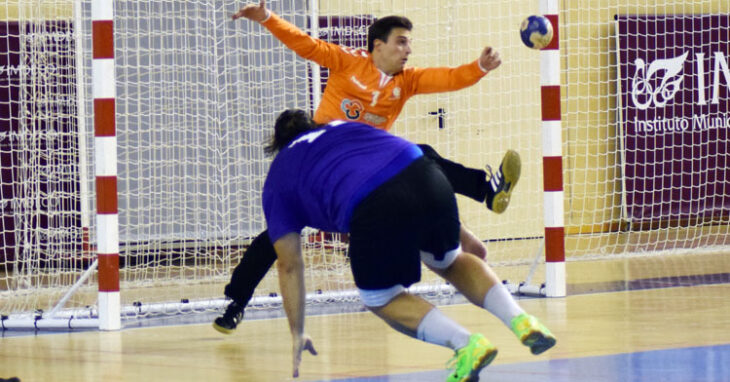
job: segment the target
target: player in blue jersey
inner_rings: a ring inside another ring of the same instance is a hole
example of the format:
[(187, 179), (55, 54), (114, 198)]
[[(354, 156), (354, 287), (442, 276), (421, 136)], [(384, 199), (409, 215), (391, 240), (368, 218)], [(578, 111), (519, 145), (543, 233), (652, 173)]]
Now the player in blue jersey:
[(422, 262), (454, 286), (471, 302), (486, 309), (503, 321), (534, 354), (540, 354), (553, 346), (557, 340), (537, 319), (522, 310), (488, 265), (473, 254), (462, 252), (459, 240), (460, 225), (455, 197), (452, 187), (438, 165), (423, 155), (419, 147), (401, 138), (360, 123), (337, 121), (318, 126), (305, 111), (293, 109), (280, 114), (276, 122), (274, 136), (266, 151), (275, 155), (264, 186), (263, 201), (269, 236), (277, 254), (281, 292), (293, 339), (293, 376), (297, 377), (302, 352), (306, 350), (316, 355), (312, 340), (304, 331), (305, 286), (300, 232), (306, 226), (328, 231), (350, 233), (349, 252), (352, 273), (361, 298), (366, 307), (398, 331), (427, 342), (451, 348), (455, 354), (447, 381), (473, 381), (478, 379), (479, 371), (494, 359), (498, 350), (481, 334), (469, 332), (425, 300), (407, 292), (406, 288), (420, 280)]

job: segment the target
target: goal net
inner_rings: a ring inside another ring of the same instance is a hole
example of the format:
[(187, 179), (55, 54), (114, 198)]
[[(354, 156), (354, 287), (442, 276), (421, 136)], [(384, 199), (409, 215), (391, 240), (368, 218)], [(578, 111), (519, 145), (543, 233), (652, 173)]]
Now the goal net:
[(66, 2), (47, 2), (21, 3), (11, 1), (0, 7), (0, 205), (0, 311), (3, 315), (49, 309), (77, 279), (80, 271), (90, 264), (93, 254), (87, 245), (90, 213), (82, 196), (88, 193), (88, 182), (83, 181), (88, 167), (82, 103), (83, 85), (78, 80), (85, 69), (77, 64), (73, 8)]
[[(223, 288), (251, 240), (266, 227), (259, 200), (269, 162), (262, 150), (277, 114), (289, 107), (313, 109), (328, 75), (285, 48), (259, 25), (245, 20), (231, 21), (229, 16), (246, 3), (230, 1), (114, 1), (114, 28), (121, 298), (125, 317), (219, 310), (224, 305)], [(55, 308), (62, 299), (64, 310), (56, 314), (96, 316), (95, 226), (91, 57), (91, 5), (89, 0), (11, 1), (0, 8), (0, 133), (2, 221), (0, 235), (0, 314), (31, 317)], [(524, 16), (539, 13), (538, 1), (420, 0), (336, 0), (312, 2), (276, 0), (266, 6), (313, 35), (353, 47), (366, 47), (366, 25), (374, 18), (392, 14), (404, 14), (413, 21), (411, 66), (456, 66), (476, 59), (485, 45), (493, 46), (501, 53), (503, 65), (474, 86), (457, 92), (418, 96), (410, 100), (391, 132), (415, 142), (431, 144), (442, 156), (471, 167), (497, 166), (508, 147), (520, 152), (524, 172), (507, 212), (497, 216), (475, 201), (459, 196), (461, 221), (488, 245), (488, 261), (505, 280), (541, 285), (545, 281), (540, 76), (540, 53), (523, 47), (517, 30)], [(621, 1), (611, 6), (560, 5), (560, 25), (566, 244), (569, 292), (600, 288), (617, 282), (722, 273), (726, 261), (727, 213), (709, 193), (691, 193), (689, 204), (716, 211), (698, 218), (691, 207), (686, 215), (662, 213), (662, 199), (648, 199), (660, 212), (647, 220), (628, 213), (642, 207), (635, 197), (659, 186), (672, 188), (660, 174), (635, 167), (629, 179), (630, 138), (623, 132), (626, 115), (621, 106), (634, 71), (622, 82), (617, 15), (727, 14), (730, 10), (721, 0), (682, 2)], [(308, 230), (303, 234), (308, 288), (312, 302), (335, 303), (356, 300), (342, 236)], [(728, 167), (714, 148), (703, 151), (704, 139), (683, 139), (684, 152), (698, 150), (698, 169), (685, 168), (694, 188), (710, 187), (722, 196), (720, 173)], [(714, 73), (718, 73), (720, 104), (727, 105), (728, 76), (720, 58), (705, 54), (709, 108)], [(251, 309), (276, 307), (278, 287), (275, 267), (258, 287)], [(428, 271), (417, 288), (433, 297), (448, 297), (454, 292)], [(678, 163), (655, 145), (648, 147), (656, 166)], [(729, 27), (722, 23), (706, 38), (687, 47), (701, 52), (703, 44), (718, 47), (714, 34)], [(725, 148), (726, 134), (710, 137)], [(681, 273), (690, 265), (700, 267), (693, 273)], [(668, 55), (658, 47), (652, 59)], [(674, 101), (691, 108), (689, 98)]]
[(583, 3), (568, 2), (562, 10), (561, 47), (563, 62), (563, 124), (566, 236), (569, 291), (575, 292), (623, 288), (627, 289), (727, 282), (730, 270), (729, 239), (730, 185), (728, 181), (728, 111), (730, 82), (728, 33), (730, 4), (725, 1), (701, 0), (697, 1), (620, 1), (610, 6), (587, 6)]

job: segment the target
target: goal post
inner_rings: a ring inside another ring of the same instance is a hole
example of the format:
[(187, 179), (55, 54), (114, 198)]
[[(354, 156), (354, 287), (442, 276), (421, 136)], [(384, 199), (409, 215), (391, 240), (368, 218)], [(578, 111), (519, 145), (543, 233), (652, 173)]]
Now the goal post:
[(121, 308), (119, 270), (119, 234), (116, 125), (116, 84), (114, 30), (114, 0), (92, 0), (91, 5), (92, 31), (92, 71), (95, 171), (96, 198), (97, 256), (95, 263), (98, 270), (98, 302), (99, 330), (116, 330), (121, 328)]
[[(258, 24), (229, 17), (246, 2), (222, 1), (39, 0), (10, 2), (0, 9), (0, 135), (2, 222), (0, 228), (0, 309), (3, 327), (88, 326), (114, 330), (129, 320), (162, 315), (217, 312), (224, 307), (223, 288), (252, 239), (266, 228), (259, 200), (269, 161), (262, 150), (277, 114), (292, 106), (311, 110), (328, 75), (292, 53)], [(520, 152), (523, 163), (522, 176), (506, 212), (497, 216), (475, 201), (458, 196), (461, 222), (486, 243), (489, 263), (516, 293), (554, 296), (591, 291), (706, 282), (727, 282), (729, 223), (725, 212), (727, 167), (720, 150), (727, 146), (728, 82), (725, 14), (730, 13), (727, 3), (719, 0), (681, 2), (621, 0), (610, 5), (528, 0), (397, 0), (273, 0), (266, 6), (307, 32), (357, 48), (365, 47), (366, 22), (390, 14), (405, 14), (414, 24), (410, 66), (454, 66), (473, 61), (487, 44), (498, 49), (504, 63), (474, 86), (456, 92), (417, 96), (409, 100), (391, 132), (415, 142), (431, 144), (444, 157), (471, 167), (497, 166), (508, 147)], [(655, 88), (664, 72), (646, 75), (656, 60), (676, 58), (671, 50), (688, 53), (682, 86), (704, 80), (705, 93), (690, 89), (662, 105), (652, 104), (652, 113), (692, 109), (703, 93), (707, 127), (696, 136), (674, 131), (648, 134), (647, 117), (639, 132), (624, 124), (642, 116), (630, 108), (638, 57), (644, 61), (644, 84)], [(346, 255), (346, 241), (339, 235), (307, 230), (303, 234), (309, 302), (333, 308), (357, 300)], [(518, 33), (521, 20), (532, 14), (545, 14), (556, 24), (557, 44), (540, 52), (524, 47)], [(275, 267), (259, 286), (247, 314), (280, 306)], [(672, 23), (685, 25), (656, 47), (621, 46), (622, 28), (644, 27), (627, 32), (632, 42), (660, 38), (661, 15), (675, 15)], [(455, 292), (430, 272), (412, 289), (433, 298), (452, 298)], [(112, 20), (113, 51), (97, 56), (94, 35)], [(651, 18), (616, 27), (616, 16), (647, 15)], [(697, 32), (693, 44), (669, 45)], [(104, 274), (117, 262), (117, 281)], [(106, 190), (116, 190), (115, 201), (101, 198)], [(704, 76), (691, 79), (690, 68), (703, 69)], [(684, 161), (674, 173), (658, 173)], [(113, 98), (113, 117), (103, 116)], [(710, 21), (692, 22), (701, 15), (710, 15)], [(687, 194), (670, 190), (685, 185)]]
[(559, 40), (560, 36), (559, 9), (558, 0), (540, 0), (540, 13), (550, 20), (554, 31), (553, 41), (541, 51), (541, 73), (540, 77), (543, 161), (543, 175), (545, 230), (544, 238), (545, 258), (545, 289), (539, 294), (551, 297), (564, 297), (566, 293), (564, 209), (562, 132), (561, 116), (560, 45)]

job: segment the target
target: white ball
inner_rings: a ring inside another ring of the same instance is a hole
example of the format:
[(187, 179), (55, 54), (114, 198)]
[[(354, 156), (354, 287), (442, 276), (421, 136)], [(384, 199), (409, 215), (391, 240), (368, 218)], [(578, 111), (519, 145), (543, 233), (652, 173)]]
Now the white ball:
[(552, 41), (553, 35), (553, 30), (551, 22), (546, 17), (537, 15), (533, 15), (528, 17), (522, 22), (520, 30), (520, 35), (523, 42), (527, 47), (534, 49), (542, 49), (548, 45)]

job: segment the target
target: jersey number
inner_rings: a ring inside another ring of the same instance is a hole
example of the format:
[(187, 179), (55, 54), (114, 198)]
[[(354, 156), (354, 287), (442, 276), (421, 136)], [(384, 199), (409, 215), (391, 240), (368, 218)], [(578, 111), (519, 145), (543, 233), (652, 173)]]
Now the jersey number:
[(305, 142), (305, 141), (311, 144), (312, 142), (318, 138), (328, 130), (322, 129), (321, 130), (308, 133), (302, 136), (291, 142), (289, 146), (288, 147), (290, 148), (301, 142)]
[(372, 101), (370, 104), (370, 106), (375, 106), (377, 103), (378, 99), (380, 95), (380, 91), (373, 91), (372, 94)]

